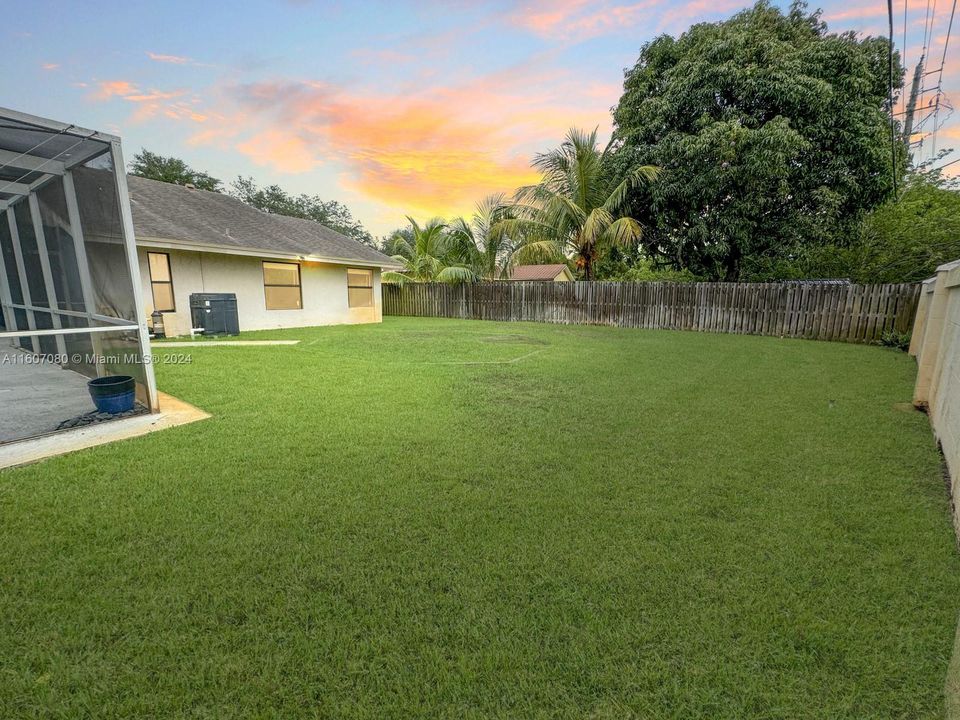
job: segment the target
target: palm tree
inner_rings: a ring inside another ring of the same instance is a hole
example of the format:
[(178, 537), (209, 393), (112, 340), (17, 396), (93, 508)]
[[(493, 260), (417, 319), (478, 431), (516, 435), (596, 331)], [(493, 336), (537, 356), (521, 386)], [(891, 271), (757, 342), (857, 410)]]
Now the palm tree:
[(414, 219), (408, 216), (410, 227), (408, 232), (397, 233), (387, 241), (394, 260), (403, 265), (403, 270), (385, 272), (382, 276), (383, 281), (401, 284), (411, 281), (420, 282), (462, 282), (476, 279), (473, 270), (465, 263), (459, 261), (454, 251), (454, 245), (442, 219), (434, 218), (421, 227)]
[(645, 182), (651, 182), (657, 177), (658, 168), (651, 166), (637, 166), (618, 184), (611, 173), (608, 151), (597, 149), (597, 129), (588, 134), (578, 129), (571, 129), (560, 147), (546, 154), (538, 154), (532, 165), (542, 173), (541, 183), (518, 189), (512, 208), (516, 218), (501, 220), (496, 227), (496, 234), (517, 238), (517, 246), (513, 254), (513, 262), (533, 262), (556, 261), (574, 257), (586, 280), (593, 280), (593, 264), (612, 245), (627, 245), (640, 239), (643, 229), (634, 218), (620, 215), (630, 190)]
[(503, 194), (495, 194), (485, 198), (477, 204), (474, 214), (469, 222), (462, 217), (452, 221), (448, 228), (452, 252), (457, 259), (471, 268), (479, 279), (492, 280), (507, 275), (512, 248), (508, 234), (495, 231), (497, 224), (511, 217), (510, 207), (506, 203)]

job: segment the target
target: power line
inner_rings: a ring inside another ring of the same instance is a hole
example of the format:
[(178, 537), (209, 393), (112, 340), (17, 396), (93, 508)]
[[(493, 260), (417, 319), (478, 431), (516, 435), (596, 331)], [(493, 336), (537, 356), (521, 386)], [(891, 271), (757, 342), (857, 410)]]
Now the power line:
[(887, 0), (888, 11), (889, 29), (888, 66), (888, 93), (890, 120), (890, 129), (892, 174), (893, 194), (895, 198), (898, 192), (897, 183), (897, 155), (896, 122), (893, 115), (894, 109), (893, 93), (894, 79), (894, 59), (893, 50), (894, 44), (893, 7), (892, 0)]
[(957, 5), (957, 0), (953, 0), (949, 23), (945, 39), (940, 70), (938, 78), (937, 91), (934, 112), (934, 125), (932, 143), (932, 153), (936, 154), (936, 143), (938, 127), (937, 120), (939, 116), (940, 101), (942, 94), (943, 71), (945, 66), (948, 47)]
[[(909, 0), (904, 0), (903, 25), (903, 42), (901, 52), (901, 64), (906, 71), (908, 65), (907, 60), (907, 31), (908, 9), (908, 4)], [(904, 109), (906, 109), (906, 97), (903, 98), (904, 105)]]
[[(922, 57), (926, 58), (928, 54), (930, 40), (932, 36), (933, 21), (936, 11), (936, 0), (933, 0), (931, 11), (931, 0), (927, 0), (924, 24), (923, 39), (921, 54)], [(921, 89), (918, 107), (922, 108), (926, 107), (925, 100), (925, 89)]]

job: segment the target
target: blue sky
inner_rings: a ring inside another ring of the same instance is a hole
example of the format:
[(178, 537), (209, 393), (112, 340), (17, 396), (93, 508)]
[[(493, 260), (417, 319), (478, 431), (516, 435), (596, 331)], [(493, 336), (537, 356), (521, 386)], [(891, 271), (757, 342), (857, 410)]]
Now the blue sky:
[[(192, 165), (229, 182), (238, 175), (343, 202), (377, 235), (402, 224), (405, 213), (419, 217), (467, 213), (482, 195), (511, 189), (533, 179), (528, 163), (533, 152), (555, 146), (569, 125), (610, 129), (610, 108), (619, 98), (623, 69), (634, 64), (642, 43), (661, 32), (677, 34), (694, 22), (721, 19), (748, 5), (737, 0), (643, 0), (636, 2), (565, 0), (522, 2), (315, 2), (310, 0), (231, 3), (194, 2), (59, 3), (40, 1), (22, 5), (0, 32), (6, 50), (0, 105), (122, 135), (128, 159), (141, 147), (186, 159)], [(828, 1), (821, 4), (831, 29), (886, 34), (886, 3), (881, 0)], [(907, 63), (917, 62), (928, 10), (919, 2), (907, 6)], [(942, 1), (932, 23), (931, 66), (939, 67), (951, 4)], [(954, 36), (943, 79), (947, 101), (960, 95), (960, 53)], [(960, 124), (943, 111), (938, 147), (960, 146)], [(904, 1), (894, 0), (897, 44), (902, 45)], [(929, 156), (933, 139), (927, 135), (921, 156)]]

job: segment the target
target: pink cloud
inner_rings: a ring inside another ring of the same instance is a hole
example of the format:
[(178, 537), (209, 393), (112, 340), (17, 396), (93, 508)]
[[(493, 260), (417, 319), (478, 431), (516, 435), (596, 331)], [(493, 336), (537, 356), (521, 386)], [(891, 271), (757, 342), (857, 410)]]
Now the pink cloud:
[(391, 65), (414, 62), (418, 57), (412, 53), (408, 53), (388, 48), (382, 49), (372, 49), (362, 48), (351, 51), (351, 55), (361, 61), (368, 64), (385, 65)]
[(56, 63), (43, 63), (41, 66), (42, 69), (48, 71), (52, 71), (56, 70), (60, 68), (60, 64)]
[(872, 2), (855, 5), (843, 4), (838, 8), (826, 10), (823, 14), (823, 19), (830, 23), (863, 20), (874, 20), (878, 18), (886, 18), (888, 13), (886, 5), (878, 2)]
[(508, 22), (545, 38), (560, 39), (580, 41), (625, 30), (643, 24), (656, 33), (706, 16), (724, 13), (748, 6), (748, 0), (690, 0), (686, 2), (676, 3), (665, 0), (642, 0), (638, 2), (620, 3), (607, 0), (598, 3), (585, 0), (535, 0), (506, 15)]
[(669, 29), (684, 31), (690, 23), (701, 21), (711, 16), (728, 15), (737, 10), (745, 9), (752, 4), (749, 0), (688, 0), (687, 2), (675, 3), (667, 3), (666, 7), (657, 13), (657, 31), (659, 32)]
[(166, 54), (161, 54), (150, 52), (146, 52), (147, 56), (152, 60), (157, 62), (181, 65), (190, 64), (194, 61), (188, 57)]
[(613, 5), (609, 3), (596, 4), (585, 0), (536, 0), (509, 15), (508, 19), (511, 23), (543, 37), (584, 39), (601, 35), (631, 26), (640, 20), (647, 10), (657, 5), (661, 0), (645, 0), (627, 5)]

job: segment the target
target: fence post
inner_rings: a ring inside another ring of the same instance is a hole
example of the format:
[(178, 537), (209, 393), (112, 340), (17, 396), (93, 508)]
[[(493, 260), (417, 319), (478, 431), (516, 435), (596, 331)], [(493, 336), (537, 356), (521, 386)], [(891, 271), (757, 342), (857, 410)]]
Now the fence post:
[(936, 276), (921, 283), (920, 296), (917, 305), (916, 315), (913, 328), (909, 350), (909, 354), (918, 358), (921, 353), (925, 335), (927, 317), (931, 301), (935, 290)]
[(960, 261), (955, 261), (938, 267), (933, 284), (933, 290), (928, 305), (924, 325), (922, 346), (918, 350), (918, 371), (914, 394), (914, 403), (918, 405), (928, 405), (931, 411), (935, 411), (935, 399), (940, 367), (943, 357), (941, 350), (947, 311), (948, 287), (960, 270)]

